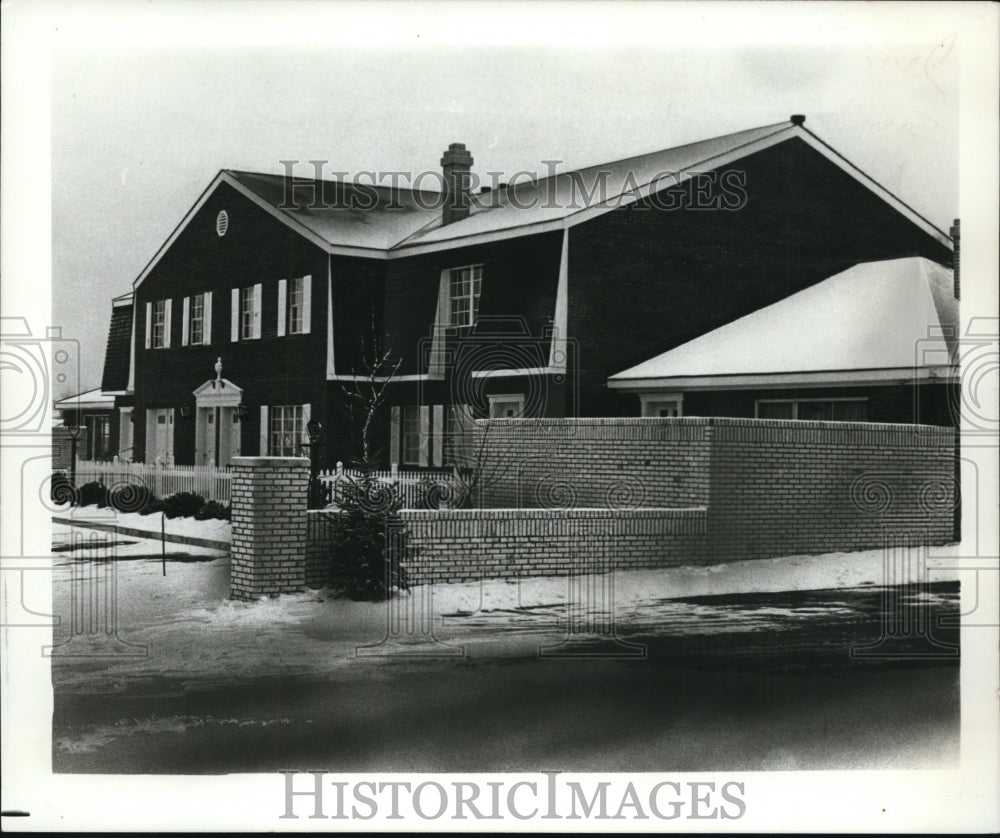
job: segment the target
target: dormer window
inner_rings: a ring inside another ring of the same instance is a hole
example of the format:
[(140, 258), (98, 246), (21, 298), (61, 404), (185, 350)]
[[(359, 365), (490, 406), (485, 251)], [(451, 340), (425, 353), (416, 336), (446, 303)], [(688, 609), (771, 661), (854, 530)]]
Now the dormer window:
[(449, 325), (455, 327), (462, 327), (474, 325), (478, 312), (483, 271), (483, 264), (451, 269), (449, 288), (450, 292)]

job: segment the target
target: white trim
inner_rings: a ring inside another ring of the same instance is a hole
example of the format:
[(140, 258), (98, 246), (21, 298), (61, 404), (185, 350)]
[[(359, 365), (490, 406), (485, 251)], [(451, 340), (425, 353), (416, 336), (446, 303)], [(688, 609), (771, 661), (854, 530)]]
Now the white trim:
[(335, 365), (333, 335), (332, 280), (332, 257), (328, 256), (328, 278), (327, 323), (327, 351), (326, 376), (327, 380), (332, 380), (335, 376)]
[(510, 369), (473, 370), (469, 375), (473, 378), (502, 377), (532, 375), (550, 375), (563, 374), (566, 370), (551, 366), (545, 367)]
[(268, 456), (269, 444), (269, 415), (268, 406), (261, 404), (260, 409), (259, 449), (259, 456), (264, 457)]
[(418, 465), (421, 467), (426, 467), (430, 464), (429, 451), (431, 444), (430, 413), (430, 405), (420, 405), (418, 408), (418, 417), (419, 439), (418, 456), (419, 460)]
[(283, 337), (286, 333), (287, 303), (288, 283), (287, 279), (279, 279), (278, 284), (277, 313), (277, 337)]
[(431, 464), (435, 467), (441, 467), (443, 463), (444, 419), (444, 405), (437, 404), (431, 406)]
[(233, 344), (240, 340), (240, 288), (233, 288), (231, 291), (231, 335), (230, 340)]
[(411, 374), (388, 376), (374, 376), (347, 374), (327, 375), (327, 381), (358, 382), (362, 382), (373, 381), (378, 383), (389, 382), (430, 381), (444, 381), (444, 375), (428, 374)]
[(145, 332), (145, 348), (148, 349), (152, 348), (152, 311), (153, 303), (147, 300), (146, 305)]
[(210, 345), (212, 341), (212, 291), (204, 291), (203, 298), (203, 334), (202, 345)]
[(167, 349), (171, 348), (172, 316), (172, 298), (167, 298), (164, 302), (164, 331), (163, 344), (162, 348)]
[(186, 346), (189, 345), (189, 333), (188, 335), (190, 319), (190, 296), (184, 296), (182, 303), (182, 346)]
[(132, 311), (132, 324), (130, 340), (129, 363), (129, 372), (126, 390), (129, 392), (134, 392), (136, 357), (136, 307), (133, 302)]
[[(301, 405), (302, 415), (302, 420), (300, 446), (309, 444), (309, 436), (307, 426), (311, 419), (311, 403), (306, 403)], [(314, 453), (311, 448), (307, 448), (309, 455), (310, 461), (312, 461)]]
[[(235, 407), (242, 403), (243, 390), (227, 379), (222, 378), (219, 382), (215, 379), (210, 379), (202, 384), (193, 392), (197, 407)], [(216, 386), (218, 382), (222, 386)]]
[(302, 303), (302, 329), (296, 334), (311, 334), (311, 320), (312, 302), (311, 298), (312, 278), (311, 274), (307, 274), (302, 277), (302, 290), (303, 294)]
[(607, 386), (612, 389), (638, 393), (660, 390), (686, 390), (752, 389), (759, 387), (786, 386), (791, 387), (819, 387), (833, 385), (851, 386), (893, 382), (903, 384), (917, 380), (958, 381), (959, 375), (957, 369), (949, 366), (914, 369), (910, 367), (891, 369), (851, 370), (814, 372), (701, 376), (623, 380), (608, 379)]
[(553, 328), (550, 344), (550, 349), (548, 366), (565, 374), (567, 368), (568, 308), (568, 259), (569, 231), (567, 227), (563, 233), (559, 271), (553, 321)]

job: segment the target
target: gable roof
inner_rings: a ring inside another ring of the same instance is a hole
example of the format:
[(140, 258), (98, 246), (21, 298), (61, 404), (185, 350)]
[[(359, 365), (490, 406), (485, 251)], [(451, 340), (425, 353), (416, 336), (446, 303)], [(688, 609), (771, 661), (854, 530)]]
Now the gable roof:
[(112, 410), (114, 407), (115, 395), (105, 393), (99, 388), (70, 396), (55, 402), (54, 407), (58, 410)]
[(920, 256), (892, 260), (862, 263), (607, 379), (610, 387), (624, 389), (663, 388), (694, 389), (729, 386), (842, 381), (854, 382), (951, 374), (958, 324), (958, 304), (952, 293), (952, 271)]
[(124, 391), (128, 388), (131, 354), (132, 310), (132, 294), (114, 300), (104, 363), (101, 389), (105, 391)]
[(953, 248), (948, 235), (825, 143), (795, 119), (571, 171), (472, 195), (470, 216), (446, 225), (442, 224), (442, 193), (438, 192), (222, 169), (132, 285), (137, 287), (217, 187), (224, 182), (327, 252), (387, 259), (481, 242), (564, 229), (689, 179), (693, 173), (709, 171), (786, 141), (799, 139), (873, 192), (946, 248)]

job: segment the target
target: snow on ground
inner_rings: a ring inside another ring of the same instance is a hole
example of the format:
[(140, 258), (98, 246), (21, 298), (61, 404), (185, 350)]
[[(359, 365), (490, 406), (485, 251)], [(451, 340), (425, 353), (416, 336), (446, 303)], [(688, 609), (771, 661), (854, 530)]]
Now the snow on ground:
[(231, 529), (230, 522), (222, 519), (197, 520), (191, 517), (169, 519), (159, 512), (141, 516), (138, 512), (122, 513), (110, 508), (101, 509), (94, 505), (83, 507), (72, 507), (68, 503), (54, 508), (54, 515), (64, 519), (89, 520), (96, 522), (143, 530), (158, 538), (161, 532), (161, 520), (165, 525), (165, 530), (168, 534), (189, 536), (229, 543), (231, 542)]
[[(53, 680), (58, 686), (88, 691), (123, 690), (127, 682), (175, 679), (186, 685), (230, 684), (277, 676), (333, 677), (348, 666), (369, 666), (366, 678), (378, 678), (378, 657), (369, 658), (358, 648), (383, 649), (390, 623), (413, 626), (406, 618), (430, 612), (437, 637), (453, 645), (506, 635), (515, 643), (537, 643), (540, 635), (563, 636), (569, 607), (596, 618), (612, 607), (619, 626), (656, 624), (668, 632), (712, 632), (724, 616), (729, 631), (735, 624), (756, 631), (779, 615), (767, 609), (736, 613), (726, 607), (677, 601), (686, 597), (743, 593), (843, 589), (884, 584), (883, 554), (880, 550), (736, 562), (714, 566), (625, 571), (602, 577), (558, 577), (419, 586), (387, 603), (356, 603), (325, 590), (283, 595), (249, 603), (228, 600), (229, 559), (220, 552), (170, 543), (164, 576), (159, 541), (113, 536), (133, 543), (114, 547), (122, 561), (112, 563), (118, 590), (118, 639), (147, 649), (144, 655), (53, 659)], [(100, 585), (109, 571), (107, 563), (78, 562), (67, 552), (53, 554), (53, 605), (67, 627), (71, 607), (71, 580), (81, 576)], [(958, 580), (957, 546), (930, 548), (929, 582)], [(84, 635), (73, 639), (101, 650), (104, 638)], [(426, 635), (414, 632), (392, 640), (427, 642)], [(56, 525), (57, 539), (65, 539), (71, 527)], [(66, 640), (68, 628), (56, 628), (54, 641)], [(798, 617), (808, 620), (807, 608)]]

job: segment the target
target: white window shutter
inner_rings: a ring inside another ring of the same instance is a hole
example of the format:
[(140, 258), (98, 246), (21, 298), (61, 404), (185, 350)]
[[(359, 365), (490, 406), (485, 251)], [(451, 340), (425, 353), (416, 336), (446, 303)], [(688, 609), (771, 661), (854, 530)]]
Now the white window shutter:
[(212, 292), (208, 291), (204, 293), (203, 314), (203, 345), (211, 345), (212, 304)]
[(240, 288), (233, 288), (231, 294), (231, 342), (238, 342), (240, 335)]
[(390, 412), (390, 464), (394, 463), (398, 463), (402, 461), (402, 456), (400, 448), (400, 440), (401, 408), (398, 406), (392, 406)]
[(419, 408), (419, 432), (420, 436), (419, 455), (419, 466), (425, 467), (429, 465), (428, 451), (430, 439), (430, 407), (422, 404)]
[(151, 348), (152, 322), (152, 303), (147, 301), (146, 306), (145, 331), (145, 348)]
[(260, 422), (259, 445), (259, 456), (268, 456), (269, 423), (268, 410), (267, 406), (262, 405), (260, 408)]
[(168, 423), (166, 426), (167, 441), (166, 450), (167, 463), (172, 465), (174, 462), (174, 428), (175, 408), (170, 408), (168, 412)]
[[(307, 430), (307, 425), (311, 419), (311, 404), (304, 404), (302, 407), (302, 423), (300, 444), (309, 444), (309, 436)], [(308, 447), (306, 450), (311, 458), (313, 452)]]
[(451, 297), (450, 270), (446, 269), (441, 271), (439, 286), (438, 306), (436, 324), (443, 327), (450, 325), (450, 305)]
[(278, 304), (277, 335), (280, 337), (285, 335), (286, 331), (286, 315), (287, 293), (287, 280), (281, 278), (278, 283)]
[(261, 327), (262, 295), (262, 283), (256, 283), (253, 288), (253, 338), (258, 340), (261, 336)]
[(187, 346), (189, 342), (190, 301), (190, 297), (183, 297), (182, 308), (182, 346)]
[(168, 298), (165, 302), (164, 329), (164, 348), (170, 348), (171, 342), (172, 318), (172, 300)]
[(156, 432), (157, 428), (156, 419), (156, 411), (148, 408), (145, 412), (146, 416), (145, 460), (146, 464), (151, 464), (155, 462), (156, 458)]
[(434, 405), (432, 409), (432, 460), (434, 466), (439, 467), (443, 464), (444, 417), (444, 405)]
[(303, 302), (302, 325), (302, 334), (308, 334), (311, 330), (311, 275), (307, 275), (302, 278), (303, 286)]

